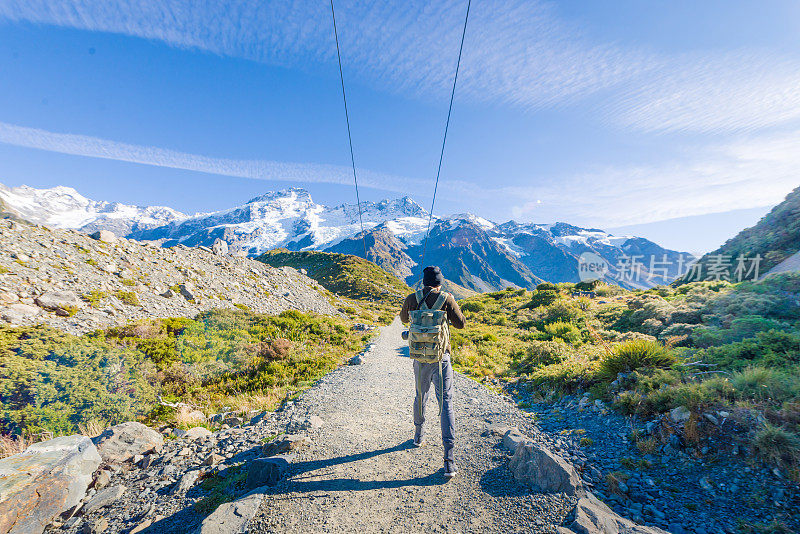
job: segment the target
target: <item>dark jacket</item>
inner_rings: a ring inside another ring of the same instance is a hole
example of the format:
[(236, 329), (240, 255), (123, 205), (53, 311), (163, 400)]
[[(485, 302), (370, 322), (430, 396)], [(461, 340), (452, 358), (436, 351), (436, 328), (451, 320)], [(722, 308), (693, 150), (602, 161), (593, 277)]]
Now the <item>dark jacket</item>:
[[(449, 294), (442, 308), (447, 314), (448, 321), (452, 327), (459, 329), (464, 328), (465, 322), (465, 318), (453, 296)], [(400, 314), (401, 321), (404, 323), (409, 323), (409, 312), (418, 309), (418, 305), (416, 300), (416, 296), (413, 292), (404, 301)], [(425, 302), (430, 307), (434, 305), (439, 296), (440, 288), (434, 288), (426, 286), (423, 290), (426, 295)]]

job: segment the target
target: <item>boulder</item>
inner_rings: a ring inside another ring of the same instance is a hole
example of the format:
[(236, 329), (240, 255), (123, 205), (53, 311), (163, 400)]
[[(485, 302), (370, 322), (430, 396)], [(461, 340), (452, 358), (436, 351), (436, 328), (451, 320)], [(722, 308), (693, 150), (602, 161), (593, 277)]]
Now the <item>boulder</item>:
[(683, 406), (679, 406), (672, 409), (669, 415), (671, 420), (675, 423), (681, 423), (685, 422), (690, 418), (691, 414), (688, 408)]
[(54, 518), (78, 504), (85, 494), (94, 473), (101, 463), (101, 458), (95, 446), (90, 439), (84, 436), (75, 435), (56, 438), (31, 445), (23, 452), (0, 460), (0, 533), (41, 533)]
[(505, 433), (503, 437), (503, 446), (508, 452), (515, 453), (517, 449), (519, 444), (524, 442), (528, 440), (529, 438), (520, 432), (518, 428), (514, 427), (510, 427)]
[(543, 447), (528, 441), (523, 441), (518, 444), (515, 452), (509, 463), (509, 468), (516, 480), (544, 492), (552, 492), (565, 493), (569, 495), (583, 495), (585, 492), (578, 474), (572, 465), (562, 458)]
[(251, 489), (262, 486), (275, 486), (280, 479), (285, 475), (294, 456), (290, 454), (273, 456), (268, 458), (259, 458), (254, 460), (249, 463), (245, 485), (246, 489)]
[(200, 526), (195, 532), (199, 534), (245, 534), (248, 530), (248, 525), (256, 514), (263, 500), (263, 488), (257, 488), (238, 500), (220, 505), (213, 513), (203, 520)]
[(185, 435), (186, 439), (193, 440), (207, 437), (211, 435), (211, 431), (204, 427), (197, 426), (199, 427), (194, 427), (188, 430)]
[(179, 285), (179, 291), (182, 296), (188, 300), (194, 300), (196, 297), (196, 290), (193, 285), (187, 282)]
[(212, 245), (211, 250), (213, 254), (218, 255), (228, 255), (229, 251), (228, 243), (221, 239), (217, 238)]
[(14, 324), (20, 324), (28, 318), (33, 317), (39, 314), (41, 310), (38, 307), (22, 303), (17, 303), (11, 305), (4, 309), (0, 315), (4, 321)]
[(187, 492), (188, 490), (192, 488), (199, 477), (200, 471), (198, 470), (192, 470), (185, 473), (181, 478), (173, 487), (171, 492), (172, 494), (183, 493)]
[(590, 493), (579, 499), (576, 506), (566, 519), (563, 527), (559, 527), (559, 534), (670, 534), (660, 528), (640, 525), (618, 515)]
[(105, 488), (94, 494), (88, 502), (84, 505), (83, 510), (84, 515), (88, 515), (95, 511), (100, 509), (115, 502), (124, 494), (126, 490), (125, 486), (118, 485)]
[(111, 478), (110, 471), (106, 470), (101, 470), (95, 478), (93, 486), (96, 490), (104, 489), (103, 488), (107, 487), (110, 483)]
[(289, 435), (285, 435), (278, 439), (266, 444), (262, 448), (262, 456), (269, 457), (295, 451), (307, 447), (311, 445), (311, 439), (305, 436), (291, 434)]
[(107, 429), (97, 437), (93, 439), (103, 460), (109, 463), (119, 463), (127, 461), (140, 454), (144, 454), (153, 450), (159, 450), (163, 445), (163, 436), (158, 432), (138, 422), (126, 422)]
[(116, 243), (118, 239), (116, 235), (109, 231), (105, 230), (100, 230), (93, 233), (92, 232), (91, 237), (96, 240), (107, 243)]
[(12, 292), (8, 291), (0, 291), (0, 304), (6, 305), (15, 303), (19, 301), (18, 295)]
[(225, 457), (213, 452), (207, 456), (203, 462), (203, 466), (212, 466), (216, 465), (225, 460)]
[(228, 425), (229, 427), (233, 427), (238, 426), (243, 424), (243, 419), (240, 417), (231, 415), (224, 418), (223, 423), (224, 424)]
[(79, 297), (73, 291), (48, 291), (35, 298), (35, 303), (42, 308), (51, 311), (67, 311), (77, 309), (83, 307), (83, 304)]

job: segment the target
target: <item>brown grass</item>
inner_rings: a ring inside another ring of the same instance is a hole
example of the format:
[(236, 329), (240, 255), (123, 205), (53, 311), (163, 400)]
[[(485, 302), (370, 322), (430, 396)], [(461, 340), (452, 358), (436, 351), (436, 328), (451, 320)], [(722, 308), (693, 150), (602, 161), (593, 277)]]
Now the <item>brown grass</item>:
[(101, 422), (94, 420), (92, 420), (85, 423), (79, 423), (78, 428), (80, 433), (83, 435), (91, 438), (99, 436), (105, 429), (107, 425)]
[(24, 436), (6, 436), (0, 435), (0, 458), (4, 458), (24, 451), (33, 441), (25, 438)]
[(658, 445), (658, 440), (653, 436), (646, 439), (636, 439), (636, 446), (640, 453), (645, 454), (652, 454), (656, 449)]

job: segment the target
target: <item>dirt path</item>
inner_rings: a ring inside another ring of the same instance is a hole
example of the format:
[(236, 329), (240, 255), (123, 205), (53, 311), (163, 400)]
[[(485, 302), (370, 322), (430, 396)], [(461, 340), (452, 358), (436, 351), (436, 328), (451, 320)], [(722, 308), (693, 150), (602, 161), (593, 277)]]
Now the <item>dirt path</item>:
[(370, 352), (364, 356), (364, 365), (345, 367), (330, 374), (298, 400), (295, 411), (321, 417), (325, 424), (309, 434), (314, 445), (300, 454), (291, 467), (289, 477), (267, 493), (255, 519), (250, 524), (250, 532), (553, 532), (570, 510), (575, 500), (560, 494), (539, 494), (517, 484), (506, 467), (507, 459), (495, 437), (483, 436), (486, 427), (494, 422), (518, 426), (535, 439), (537, 431), (529, 416), (521, 412), (512, 403), (459, 374), (454, 381), (457, 434), (456, 451), (460, 473), (448, 483), (442, 474), (443, 461), (436, 401), (432, 398), (428, 406), (427, 445), (419, 449), (411, 447), (413, 432), (411, 405), (414, 393), (412, 365), (400, 335), (402, 326), (398, 319), (383, 330)]

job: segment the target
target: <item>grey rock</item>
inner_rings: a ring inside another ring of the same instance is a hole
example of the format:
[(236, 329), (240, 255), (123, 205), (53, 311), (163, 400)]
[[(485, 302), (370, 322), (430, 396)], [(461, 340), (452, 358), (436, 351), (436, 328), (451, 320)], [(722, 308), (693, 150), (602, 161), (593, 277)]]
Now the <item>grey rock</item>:
[(27, 304), (21, 303), (17, 303), (11, 305), (4, 309), (0, 315), (4, 321), (14, 324), (20, 324), (24, 322), (28, 319), (37, 315), (41, 312), (40, 308)]
[(618, 515), (593, 495), (589, 494), (579, 499), (577, 505), (566, 519), (563, 527), (559, 528), (559, 534), (669, 534), (665, 531), (656, 527), (639, 525)]
[(533, 443), (524, 441), (519, 443), (515, 452), (509, 463), (509, 468), (517, 481), (521, 482), (545, 492), (559, 492), (571, 495), (583, 495), (585, 491), (580, 478), (572, 465), (562, 458), (545, 448)]
[(99, 490), (105, 488), (110, 482), (110, 472), (107, 470), (101, 470), (98, 474), (94, 481), (93, 488)]
[(115, 502), (125, 493), (126, 489), (124, 486), (118, 485), (105, 488), (99, 491), (84, 505), (83, 510), (84, 515), (88, 515), (97, 510)]
[(93, 474), (100, 464), (101, 458), (96, 448), (88, 437), (75, 435), (56, 438), (31, 445), (23, 452), (0, 460), (0, 532), (32, 533), (38, 534), (57, 516), (78, 504), (85, 494)]
[(686, 421), (691, 417), (691, 413), (687, 407), (683, 406), (679, 406), (672, 409), (669, 415), (671, 420), (675, 423), (682, 423)]
[(224, 457), (216, 453), (212, 453), (207, 456), (203, 462), (203, 465), (208, 466), (213, 466), (218, 464), (224, 460)]
[(196, 300), (196, 290), (193, 285), (187, 282), (179, 285), (179, 291), (182, 296), (188, 300)]
[(221, 239), (217, 238), (212, 245), (211, 250), (215, 255), (228, 255), (229, 251), (228, 243)]
[(220, 505), (212, 514), (205, 518), (195, 534), (245, 534), (248, 530), (248, 525), (256, 514), (262, 502), (264, 488), (257, 488), (238, 500)]
[(199, 470), (192, 470), (187, 472), (183, 475), (179, 481), (173, 488), (171, 492), (173, 494), (184, 493), (191, 489), (197, 480), (199, 476), (200, 472)]
[(719, 421), (716, 416), (710, 413), (707, 412), (703, 414), (703, 417), (708, 421), (717, 426), (719, 425)]
[(229, 416), (224, 418), (223, 423), (231, 427), (238, 426), (242, 424), (244, 420), (240, 417), (236, 416)]
[(65, 311), (71, 308), (79, 308), (83, 307), (82, 301), (78, 298), (77, 294), (71, 291), (49, 291), (44, 293), (35, 299), (35, 303), (39, 306), (50, 311), (56, 311), (60, 310)]
[(508, 429), (505, 433), (503, 437), (503, 446), (508, 452), (515, 453), (520, 443), (526, 442), (529, 438), (520, 432), (518, 428), (513, 427)]
[(83, 525), (82, 532), (85, 534), (99, 534), (108, 530), (109, 526), (108, 520), (102, 517), (101, 517), (90, 523), (86, 523)]
[(185, 435), (186, 439), (193, 440), (199, 439), (201, 438), (205, 438), (212, 435), (211, 431), (204, 427), (197, 426), (199, 427), (194, 427), (188, 430)]
[(116, 243), (118, 240), (117, 236), (111, 232), (106, 230), (100, 230), (90, 235), (92, 238), (96, 240), (108, 243)]
[(295, 457), (291, 454), (273, 456), (268, 458), (258, 458), (249, 463), (245, 485), (247, 490), (262, 486), (274, 486), (285, 475), (290, 463)]
[(108, 428), (93, 440), (103, 460), (109, 463), (118, 463), (128, 461), (138, 454), (143, 454), (155, 450), (160, 450), (163, 445), (163, 436), (158, 432), (138, 422), (127, 422)]
[(137, 534), (143, 531), (149, 527), (153, 522), (153, 518), (145, 518), (137, 524), (134, 528), (130, 530), (129, 534)]
[(285, 436), (266, 444), (262, 448), (262, 455), (268, 457), (295, 451), (310, 446), (312, 442), (311, 439), (305, 436), (295, 435), (285, 435)]

